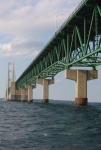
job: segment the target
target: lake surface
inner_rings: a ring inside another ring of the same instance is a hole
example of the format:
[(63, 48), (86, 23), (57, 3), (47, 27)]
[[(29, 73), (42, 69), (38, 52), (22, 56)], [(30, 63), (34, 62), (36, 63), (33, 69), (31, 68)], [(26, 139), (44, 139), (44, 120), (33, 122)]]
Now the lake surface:
[(51, 100), (49, 104), (42, 104), (40, 101), (31, 103), (23, 102), (10, 102), (12, 101), (6, 102), (2, 100), (0, 102), (0, 150), (101, 150), (101, 103), (89, 103), (88, 106), (75, 106), (73, 102), (56, 101), (52, 101)]

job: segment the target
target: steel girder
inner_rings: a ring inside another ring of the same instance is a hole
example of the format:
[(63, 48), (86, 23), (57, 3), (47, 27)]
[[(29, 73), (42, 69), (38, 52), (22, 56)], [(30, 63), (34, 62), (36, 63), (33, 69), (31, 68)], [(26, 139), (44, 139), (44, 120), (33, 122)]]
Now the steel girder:
[(55, 75), (61, 71), (66, 69), (70, 69), (70, 67), (79, 67), (77, 66), (84, 67), (91, 67), (96, 68), (96, 66), (101, 65), (101, 26), (101, 4), (100, 0), (84, 0), (76, 10), (69, 18), (61, 27), (55, 34), (53, 37), (47, 44), (39, 54), (36, 58), (17, 80), (16, 83), (17, 88), (20, 88), (25, 86), (26, 85), (36, 84), (36, 79), (39, 78), (54, 78)]

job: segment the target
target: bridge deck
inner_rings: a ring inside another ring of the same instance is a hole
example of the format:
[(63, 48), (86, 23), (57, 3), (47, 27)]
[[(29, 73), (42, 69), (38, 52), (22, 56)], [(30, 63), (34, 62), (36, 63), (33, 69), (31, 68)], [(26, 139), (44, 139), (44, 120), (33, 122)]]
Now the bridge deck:
[[(30, 84), (35, 83), (37, 78), (41, 78), (54, 77), (57, 73), (66, 68), (68, 68), (72, 66), (89, 66), (96, 67), (96, 66), (101, 64), (99, 60), (98, 59), (99, 53), (101, 52), (100, 43), (101, 45), (101, 40), (99, 35), (101, 35), (101, 29), (99, 25), (101, 25), (101, 7), (100, 9), (101, 4), (101, 0), (83, 0), (64, 23), (46, 45), (38, 55), (26, 69), (21, 75), (16, 82), (17, 87), (20, 87), (25, 85), (26, 84)], [(95, 37), (97, 37), (97, 40), (95, 40)]]

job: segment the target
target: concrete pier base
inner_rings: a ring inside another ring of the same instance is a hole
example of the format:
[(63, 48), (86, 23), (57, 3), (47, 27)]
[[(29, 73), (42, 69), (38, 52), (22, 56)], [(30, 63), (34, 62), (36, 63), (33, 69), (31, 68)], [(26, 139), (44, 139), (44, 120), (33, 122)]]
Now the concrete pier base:
[(42, 103), (48, 103), (49, 101), (49, 99), (42, 99)]
[(87, 81), (90, 80), (97, 79), (98, 77), (98, 71), (96, 70), (65, 70), (65, 78), (68, 79), (76, 81), (76, 93), (75, 104), (78, 105), (87, 105), (88, 100), (87, 95)]
[(78, 105), (87, 105), (88, 98), (75, 98), (75, 104)]
[(37, 80), (37, 84), (39, 84), (43, 85), (42, 90), (42, 103), (48, 103), (49, 101), (49, 85), (54, 84), (54, 79), (41, 79), (41, 78)]

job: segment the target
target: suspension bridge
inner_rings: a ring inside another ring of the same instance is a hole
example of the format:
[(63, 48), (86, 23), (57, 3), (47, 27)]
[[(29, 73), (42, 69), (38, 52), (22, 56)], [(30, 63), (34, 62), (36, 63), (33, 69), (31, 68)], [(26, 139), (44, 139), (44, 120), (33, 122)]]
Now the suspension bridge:
[[(76, 92), (75, 103), (79, 105), (87, 105), (87, 81), (90, 80), (97, 79), (98, 77), (98, 72), (96, 69), (97, 66), (101, 65), (101, 1), (99, 0), (83, 0), (62, 25), (56, 32), (55, 34), (40, 52), (37, 56), (16, 81), (12, 81), (10, 85), (7, 87), (8, 95), (6, 93), (6, 99), (9, 99), (9, 95), (11, 95), (10, 99), (25, 101), (23, 100), (32, 101), (33, 97), (33, 89), (36, 88), (36, 84), (42, 84), (43, 88), (43, 93), (42, 100), (44, 103), (48, 102), (49, 96), (48, 98), (49, 92), (49, 86), (50, 84), (54, 84), (54, 77), (60, 72), (64, 70), (65, 72), (65, 77), (66, 79), (75, 80), (76, 82)], [(93, 68), (90, 70), (91, 69), (83, 70), (85, 69), (79, 70), (75, 70), (71, 68), (74, 67), (82, 67)]]

